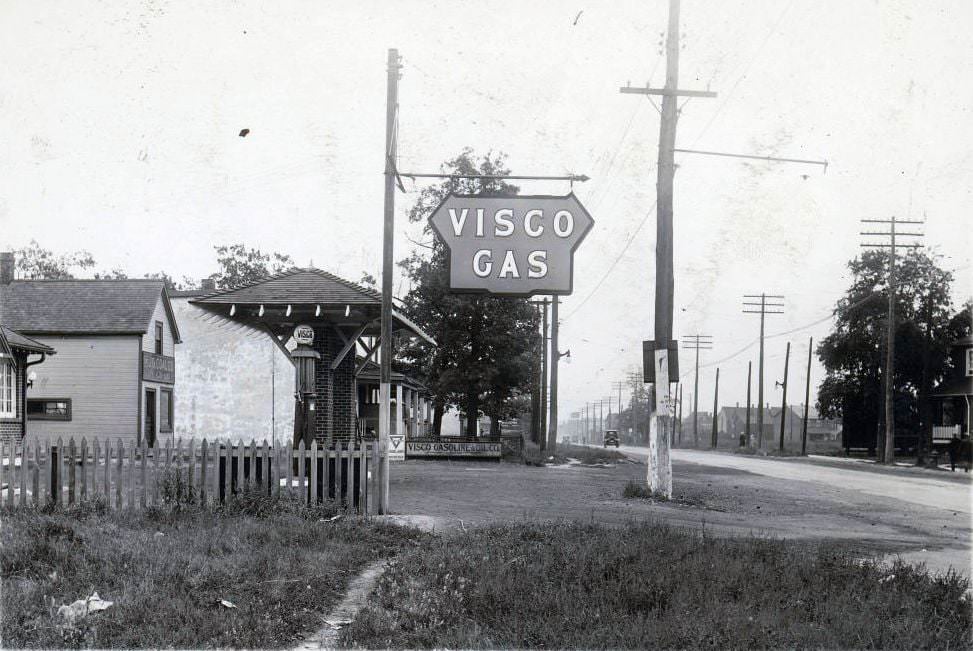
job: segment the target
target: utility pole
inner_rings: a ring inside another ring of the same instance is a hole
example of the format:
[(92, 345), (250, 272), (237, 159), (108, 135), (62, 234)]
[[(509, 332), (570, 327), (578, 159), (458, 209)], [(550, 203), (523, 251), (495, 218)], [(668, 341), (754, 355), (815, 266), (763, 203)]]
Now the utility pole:
[(652, 492), (668, 498), (672, 493), (672, 472), (668, 441), (664, 429), (666, 414), (671, 407), (669, 397), (669, 345), (672, 335), (674, 280), (673, 275), (673, 209), (674, 153), (678, 112), (677, 100), (678, 96), (715, 97), (715, 93), (704, 91), (687, 91), (678, 89), (679, 53), (679, 24), (680, 0), (670, 0), (666, 46), (666, 80), (664, 89), (624, 87), (619, 90), (623, 93), (646, 95), (662, 95), (661, 119), (657, 169), (657, 216), (654, 321), (654, 374), (656, 378), (654, 404), (650, 425), (649, 450), (647, 466), (647, 483)]
[(751, 417), (751, 387), (752, 365), (752, 361), (748, 361), (747, 389), (746, 408), (745, 439), (747, 446), (753, 448), (753, 443), (750, 425)]
[(809, 404), (810, 378), (813, 344), (813, 336), (809, 340), (808, 360), (806, 378), (806, 389), (803, 414), (803, 419), (801, 441), (801, 455), (806, 457), (807, 435)]
[(539, 443), (541, 451), (545, 451), (547, 439), (546, 436), (548, 424), (548, 394), (547, 396), (548, 386), (549, 345), (548, 336), (548, 300), (544, 299), (541, 303), (542, 317), (542, 336), (541, 340), (543, 345), (540, 402), (540, 428)]
[(678, 402), (678, 442), (681, 447), (682, 441), (683, 425), (682, 421), (683, 413), (683, 401), (684, 385), (680, 382), (678, 386), (679, 387)]
[(391, 398), (392, 326), (392, 307), (394, 251), (394, 199), (396, 176), (398, 103), (398, 83), (401, 67), (397, 48), (388, 49), (387, 72), (387, 106), (384, 178), (385, 182), (383, 236), (383, 263), (380, 330), (380, 369), (379, 466), (380, 484), (378, 510), (380, 514), (387, 514), (389, 510), (389, 439), (391, 420), (390, 402)]
[[(758, 374), (757, 437), (757, 449), (762, 448), (764, 397), (763, 391), (764, 379), (764, 350), (765, 314), (783, 314), (783, 303), (767, 302), (767, 298), (783, 300), (784, 296), (763, 294), (759, 295), (744, 295), (744, 313), (760, 314), (760, 336)], [(747, 299), (759, 299), (760, 303), (745, 300)], [(770, 310), (766, 308), (775, 308)]]
[(714, 406), (712, 420), (711, 445), (712, 448), (717, 448), (718, 440), (717, 418), (718, 408), (719, 371), (717, 366), (716, 373), (714, 396)]
[(896, 232), (896, 224), (924, 224), (920, 221), (898, 220), (893, 215), (890, 220), (882, 220), (862, 219), (861, 222), (866, 223), (889, 224), (889, 231), (869, 232), (861, 232), (862, 236), (877, 236), (890, 238), (888, 244), (863, 243), (861, 247), (889, 249), (889, 261), (887, 285), (888, 289), (888, 303), (886, 357), (884, 377), (885, 409), (885, 421), (884, 446), (876, 446), (880, 461), (890, 465), (894, 460), (894, 367), (895, 323), (895, 303), (896, 287), (895, 270), (896, 248), (920, 248), (922, 244), (910, 243), (897, 243), (896, 237), (923, 237), (923, 233)]
[[(535, 444), (540, 445), (540, 420), (541, 402), (540, 398), (541, 390), (541, 375), (542, 371), (541, 350), (538, 345), (538, 341), (535, 337), (532, 356), (533, 380), (531, 384), (531, 411), (530, 438)], [(534, 307), (533, 316), (533, 332), (536, 334), (540, 326), (539, 309), (537, 303), (533, 303)]]
[(632, 394), (631, 401), (631, 405), (633, 429), (633, 443), (637, 445), (641, 440), (638, 421), (638, 389), (642, 382), (642, 377), (641, 373), (630, 373), (629, 378), (631, 385)]
[(693, 441), (694, 447), (698, 447), (698, 406), (699, 384), (699, 350), (712, 350), (712, 336), (696, 334), (687, 337), (683, 342), (684, 348), (695, 351), (695, 367), (693, 401)]
[(779, 441), (779, 451), (784, 452), (784, 437), (785, 431), (787, 403), (786, 401), (788, 377), (788, 370), (790, 346), (790, 342), (787, 342), (785, 357), (785, 363), (784, 376), (782, 386), (782, 400), (780, 416), (781, 417)]
[(550, 345), (552, 358), (550, 374), (550, 417), (547, 446), (550, 454), (554, 454), (556, 450), (557, 439), (558, 399), (557, 395), (558, 387), (558, 373), (559, 359), (565, 355), (569, 355), (570, 351), (561, 354), (558, 345), (558, 307), (560, 300), (556, 295), (552, 298), (551, 317), (551, 341)]

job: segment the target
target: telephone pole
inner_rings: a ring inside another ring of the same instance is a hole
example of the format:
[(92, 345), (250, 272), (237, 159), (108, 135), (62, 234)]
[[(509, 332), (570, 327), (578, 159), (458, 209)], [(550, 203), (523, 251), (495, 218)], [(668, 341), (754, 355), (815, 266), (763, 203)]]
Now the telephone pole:
[(668, 498), (672, 496), (672, 472), (668, 441), (665, 431), (666, 412), (670, 408), (669, 391), (669, 345), (672, 335), (674, 280), (673, 275), (673, 209), (674, 153), (678, 112), (677, 100), (678, 96), (715, 97), (715, 93), (704, 91), (688, 91), (678, 89), (679, 53), (679, 24), (680, 0), (670, 0), (666, 46), (666, 81), (663, 89), (624, 87), (619, 90), (623, 93), (645, 95), (662, 95), (662, 102), (657, 171), (657, 228), (656, 239), (654, 323), (654, 374), (656, 379), (654, 405), (650, 422), (649, 452), (647, 466), (647, 483), (652, 492)]
[(714, 396), (714, 406), (712, 420), (711, 445), (712, 448), (717, 448), (718, 440), (717, 441), (718, 434), (717, 423), (718, 401), (719, 377), (719, 368), (717, 367), (716, 372)]
[(542, 313), (542, 366), (540, 400), (540, 425), (539, 444), (542, 451), (546, 450), (548, 423), (548, 397), (547, 393), (548, 387), (547, 381), (549, 360), (548, 323), (548, 300), (546, 299), (540, 302)]
[(751, 416), (751, 388), (752, 366), (752, 361), (748, 361), (747, 387), (746, 410), (745, 437), (746, 445), (751, 448), (753, 447), (752, 435), (750, 426)]
[(863, 243), (861, 247), (889, 249), (889, 262), (887, 283), (888, 291), (888, 303), (886, 357), (884, 380), (885, 403), (884, 414), (885, 419), (884, 446), (875, 446), (881, 463), (890, 464), (894, 462), (894, 367), (895, 323), (895, 297), (896, 289), (895, 264), (897, 248), (920, 248), (922, 244), (912, 243), (897, 243), (896, 237), (924, 237), (923, 233), (896, 232), (896, 224), (924, 224), (922, 221), (899, 220), (894, 216), (889, 220), (861, 219), (862, 223), (888, 224), (889, 231), (861, 232), (863, 236), (889, 237), (889, 243)]
[[(758, 373), (757, 436), (758, 441), (757, 446), (759, 450), (762, 446), (764, 398), (763, 390), (764, 380), (764, 350), (765, 314), (783, 314), (783, 303), (772, 302), (768, 303), (766, 299), (783, 300), (784, 296), (776, 295), (768, 295), (763, 293), (759, 295), (744, 295), (744, 313), (760, 314), (760, 336)], [(745, 299), (760, 299), (759, 303), (749, 301)]]
[(384, 178), (383, 262), (380, 331), (380, 354), (379, 483), (378, 510), (381, 515), (389, 512), (389, 438), (391, 422), (391, 365), (393, 353), (392, 346), (392, 307), (394, 252), (394, 203), (396, 175), (398, 103), (398, 82), (402, 65), (396, 48), (388, 49), (387, 72), (387, 106)]
[(678, 414), (677, 418), (678, 426), (678, 442), (680, 446), (682, 442), (683, 425), (682, 421), (683, 413), (683, 403), (684, 385), (680, 382), (678, 386), (679, 391), (678, 396)]
[(683, 342), (684, 348), (695, 351), (695, 367), (693, 401), (693, 438), (694, 446), (698, 448), (698, 405), (699, 383), (699, 350), (712, 350), (712, 336), (696, 334), (687, 337)]
[(642, 373), (634, 372), (629, 374), (629, 380), (631, 384), (632, 397), (631, 398), (631, 405), (633, 429), (633, 443), (638, 444), (641, 440), (638, 421), (638, 387), (643, 383)]
[(782, 384), (782, 400), (780, 416), (781, 417), (779, 441), (779, 451), (784, 452), (784, 440), (786, 420), (786, 414), (787, 404), (786, 399), (787, 393), (788, 371), (790, 346), (790, 342), (787, 342), (785, 357), (785, 363), (784, 376)]
[(550, 346), (551, 352), (550, 389), (550, 421), (547, 435), (548, 439), (547, 443), (550, 454), (555, 454), (557, 441), (558, 413), (558, 372), (559, 360), (562, 356), (569, 355), (570, 351), (561, 354), (558, 345), (558, 336), (559, 332), (558, 313), (559, 297), (555, 296), (552, 298), (551, 317), (551, 341)]
[(808, 358), (806, 380), (806, 389), (803, 413), (803, 417), (801, 441), (801, 455), (806, 457), (807, 435), (807, 431), (809, 407), (810, 377), (813, 346), (813, 336), (809, 340)]

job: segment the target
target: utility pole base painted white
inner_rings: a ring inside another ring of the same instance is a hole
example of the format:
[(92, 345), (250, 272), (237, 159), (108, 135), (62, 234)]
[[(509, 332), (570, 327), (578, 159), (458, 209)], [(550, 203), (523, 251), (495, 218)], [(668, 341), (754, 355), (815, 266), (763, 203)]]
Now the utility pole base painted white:
[(647, 482), (652, 494), (670, 499), (672, 495), (672, 476), (669, 437), (666, 425), (671, 408), (668, 360), (668, 350), (654, 350), (655, 362), (655, 401), (653, 413), (650, 422), (649, 451), (647, 466)]
[(389, 439), (391, 420), (391, 411), (390, 407), (391, 387), (389, 383), (380, 383), (379, 418), (379, 482), (381, 494), (379, 503), (381, 507), (378, 512), (383, 515), (388, 513), (389, 495), (389, 472), (390, 468), (389, 457)]

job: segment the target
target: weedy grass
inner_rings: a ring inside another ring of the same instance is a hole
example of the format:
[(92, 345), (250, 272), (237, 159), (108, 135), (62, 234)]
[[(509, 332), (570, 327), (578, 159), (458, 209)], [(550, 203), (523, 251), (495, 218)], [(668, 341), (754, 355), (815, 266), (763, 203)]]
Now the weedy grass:
[(526, 442), (523, 452), (523, 461), (529, 465), (542, 466), (546, 464), (562, 464), (567, 463), (569, 459), (576, 459), (584, 465), (609, 464), (628, 460), (627, 456), (620, 452), (614, 450), (563, 443), (558, 443), (554, 455), (542, 452), (536, 444)]
[(956, 575), (930, 576), (921, 568), (899, 563), (886, 568), (829, 547), (758, 538), (727, 540), (650, 523), (608, 528), (600, 525), (522, 523), (482, 529), (437, 540), (431, 546), (399, 556), (380, 580), (366, 608), (342, 634), (343, 644), (376, 648), (894, 648), (924, 649), (969, 648), (971, 641), (971, 604), (965, 594), (969, 581)]
[[(332, 522), (319, 521), (339, 512), (333, 504), (308, 509), (295, 500), (271, 498), (256, 492), (245, 492), (225, 509), (205, 511), (192, 507), (193, 499), (173, 482), (168, 504), (141, 512), (114, 512), (95, 502), (68, 509), (20, 510), (4, 512), (0, 540), (3, 546), (0, 630), (4, 647), (65, 648), (196, 648), (207, 647), (268, 648), (293, 646), (301, 634), (320, 625), (318, 614), (326, 613), (341, 597), (349, 581), (366, 563), (421, 541), (424, 534), (349, 516)], [(57, 607), (95, 593), (115, 605), (68, 626), (56, 616)], [(236, 608), (221, 605), (220, 600), (230, 601)]]

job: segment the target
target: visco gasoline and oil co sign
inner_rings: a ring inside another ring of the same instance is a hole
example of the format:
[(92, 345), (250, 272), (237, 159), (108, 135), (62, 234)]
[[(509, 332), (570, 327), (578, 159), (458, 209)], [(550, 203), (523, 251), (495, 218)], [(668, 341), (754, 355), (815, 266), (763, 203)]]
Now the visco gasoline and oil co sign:
[(570, 294), (573, 286), (573, 252), (594, 224), (592, 219), (573, 193), (566, 196), (527, 196), (449, 195), (430, 216), (430, 225), (450, 250), (450, 288), (458, 292), (481, 292), (501, 295)]

